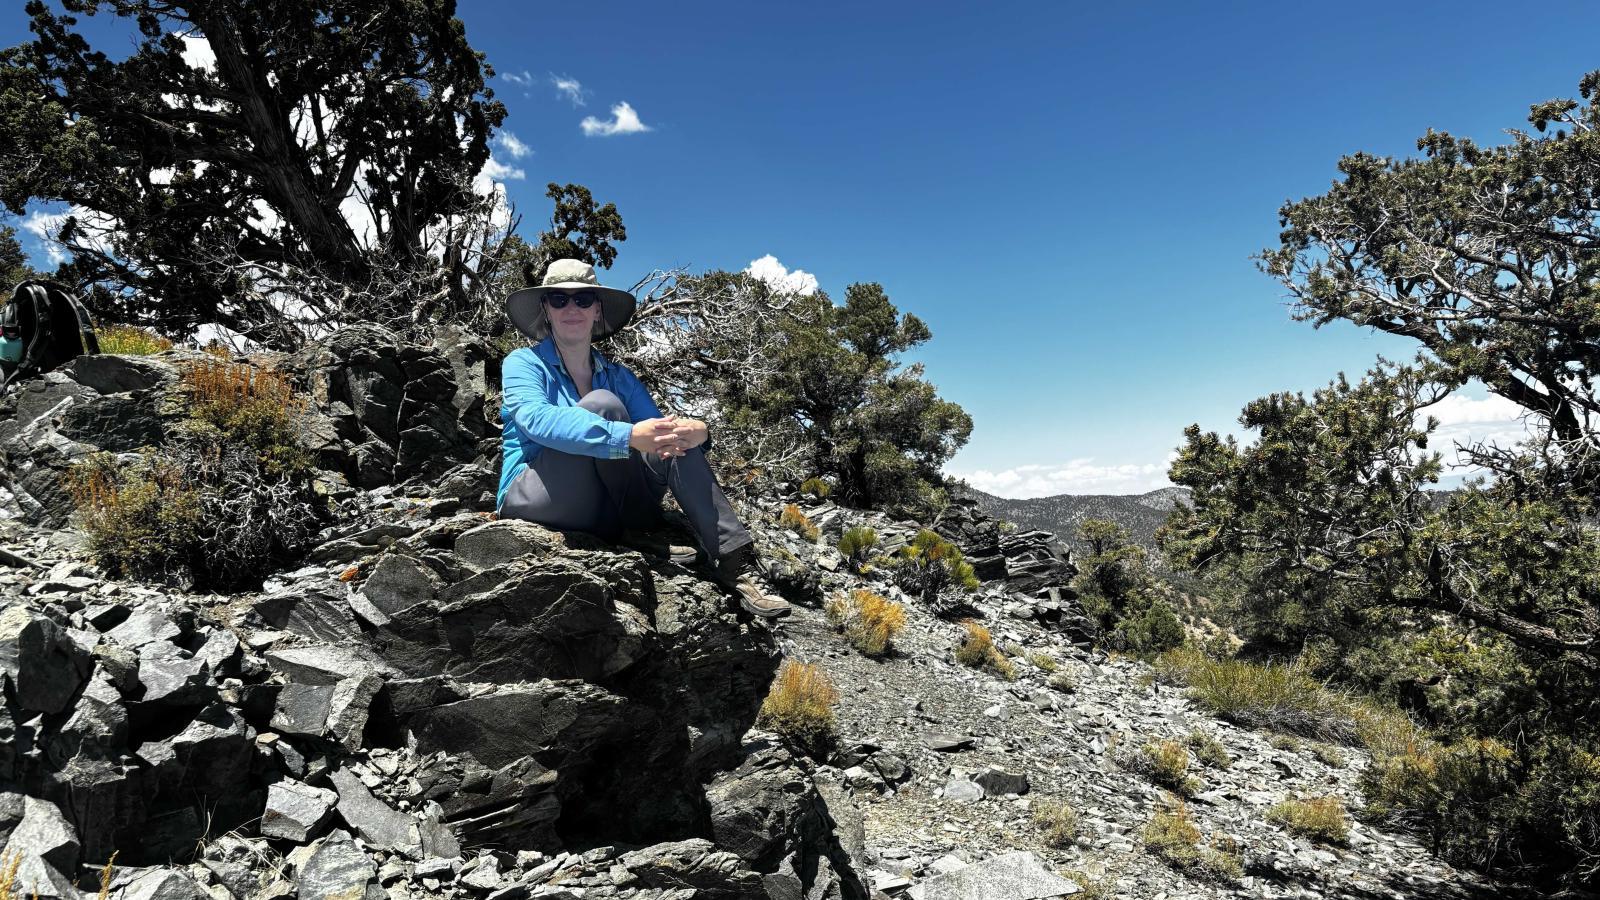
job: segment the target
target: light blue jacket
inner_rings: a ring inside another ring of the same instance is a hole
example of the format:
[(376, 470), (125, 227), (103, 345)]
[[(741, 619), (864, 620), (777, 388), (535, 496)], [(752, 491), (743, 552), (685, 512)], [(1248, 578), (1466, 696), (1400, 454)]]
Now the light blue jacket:
[(497, 497), (497, 508), (503, 501), (511, 483), (547, 447), (563, 452), (606, 459), (627, 458), (633, 423), (662, 415), (640, 380), (623, 365), (606, 360), (597, 350), (592, 350), (592, 389), (608, 389), (624, 403), (631, 422), (612, 422), (578, 405), (579, 397), (576, 385), (565, 368), (551, 338), (547, 337), (534, 347), (516, 349), (505, 358), (502, 368), (502, 471)]

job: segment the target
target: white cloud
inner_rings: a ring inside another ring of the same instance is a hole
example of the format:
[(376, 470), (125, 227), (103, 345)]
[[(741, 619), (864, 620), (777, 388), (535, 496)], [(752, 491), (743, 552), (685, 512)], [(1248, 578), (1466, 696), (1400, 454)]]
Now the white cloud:
[(486, 162), (481, 172), (481, 177), (486, 178), (490, 181), (522, 180), (526, 177), (524, 169), (504, 164), (491, 157)]
[(612, 119), (608, 121), (601, 120), (593, 116), (585, 117), (579, 125), (586, 136), (608, 136), (651, 131), (650, 127), (642, 123), (636, 111), (626, 102), (619, 102), (611, 108)]
[(1432, 415), (1439, 423), (1430, 440), (1429, 451), (1438, 451), (1447, 467), (1445, 474), (1463, 477), (1478, 474), (1477, 470), (1457, 468), (1452, 472), (1452, 467), (1467, 467), (1466, 457), (1456, 449), (1484, 443), (1508, 448), (1533, 436), (1524, 409), (1506, 398), (1491, 393), (1478, 400), (1454, 393), (1425, 410), (1419, 417), (1419, 427), (1428, 415)]
[(503, 79), (526, 89), (534, 83), (534, 77), (526, 69), (519, 73), (513, 72), (500, 73)]
[(576, 107), (584, 107), (589, 92), (585, 90), (577, 79), (552, 74), (549, 81), (556, 89), (559, 94), (565, 97)]
[(804, 295), (814, 294), (818, 288), (818, 281), (814, 275), (798, 269), (791, 272), (772, 255), (768, 254), (751, 262), (743, 272), (767, 284), (775, 290)]
[(1171, 485), (1166, 476), (1170, 462), (1139, 464), (1097, 464), (1091, 456), (1053, 465), (1030, 464), (999, 471), (979, 470), (967, 473), (955, 472), (948, 473), (964, 479), (973, 487), (991, 494), (1012, 499), (1026, 499), (1064, 494), (1140, 494)]
[(496, 134), (493, 140), (495, 145), (506, 152), (514, 159), (521, 159), (532, 153), (531, 149), (511, 132), (503, 130)]
[(67, 260), (67, 253), (56, 240), (56, 236), (69, 214), (65, 212), (57, 213), (45, 213), (37, 210), (28, 214), (20, 223), (24, 232), (34, 236), (46, 252), (51, 263), (59, 265)]
[(184, 45), (180, 56), (186, 64), (191, 68), (203, 71), (214, 71), (216, 66), (216, 56), (207, 39), (202, 36), (185, 36), (183, 38)]

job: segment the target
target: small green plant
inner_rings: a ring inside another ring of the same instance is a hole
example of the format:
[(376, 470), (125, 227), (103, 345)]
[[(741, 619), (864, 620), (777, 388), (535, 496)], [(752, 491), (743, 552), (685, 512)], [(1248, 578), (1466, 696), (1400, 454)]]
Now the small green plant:
[(1039, 800), (1034, 803), (1031, 813), (1032, 822), (1040, 831), (1046, 844), (1054, 848), (1063, 849), (1072, 845), (1079, 831), (1079, 819), (1076, 810), (1065, 801), (1049, 800)]
[(1267, 819), (1284, 827), (1292, 833), (1305, 838), (1332, 844), (1342, 845), (1348, 842), (1350, 824), (1343, 802), (1336, 796), (1329, 795), (1302, 800), (1292, 799), (1276, 804), (1267, 811)]
[(974, 668), (986, 669), (1008, 681), (1013, 681), (1016, 677), (1014, 666), (1007, 657), (1002, 654), (994, 644), (990, 631), (982, 625), (969, 619), (960, 623), (966, 632), (956, 651), (957, 660), (964, 665)]
[(1027, 659), (1027, 650), (1019, 643), (1012, 641), (1006, 641), (999, 645), (1003, 654), (1009, 658), (1014, 659)]
[(152, 355), (173, 348), (173, 342), (147, 329), (130, 325), (109, 325), (97, 330), (96, 335), (101, 353), (119, 355)]
[(1124, 751), (1117, 754), (1116, 761), (1125, 768), (1143, 776), (1154, 784), (1167, 788), (1182, 796), (1191, 796), (1203, 787), (1198, 779), (1189, 774), (1189, 753), (1180, 742), (1169, 740), (1147, 742), (1136, 752)]
[(1343, 768), (1347, 762), (1345, 754), (1338, 748), (1330, 744), (1319, 742), (1313, 742), (1310, 746), (1310, 751), (1314, 757), (1331, 768)]
[(1196, 759), (1205, 764), (1218, 769), (1227, 769), (1231, 767), (1233, 760), (1222, 743), (1214, 736), (1206, 731), (1197, 729), (1189, 734), (1184, 742), (1194, 754)]
[(203, 533), (203, 510), (200, 488), (190, 480), (181, 466), (155, 452), (146, 453), (136, 462), (125, 466), (112, 454), (101, 451), (90, 455), (67, 470), (65, 484), (77, 510), (79, 523), (88, 538), (89, 554), (112, 575), (160, 580), (184, 572), (199, 551)]
[(788, 529), (808, 542), (816, 542), (820, 536), (820, 530), (799, 509), (796, 504), (786, 504), (780, 515), (779, 524), (783, 527)]
[(759, 711), (757, 724), (780, 734), (813, 758), (823, 759), (830, 752), (837, 739), (835, 708), (839, 698), (838, 692), (818, 666), (787, 659), (780, 668)]
[(819, 500), (827, 498), (832, 490), (832, 484), (819, 477), (812, 477), (803, 482), (800, 487), (800, 492)]
[(1049, 654), (1042, 652), (1036, 652), (1027, 654), (1028, 661), (1037, 668), (1046, 673), (1052, 673), (1056, 672), (1059, 666), (1058, 662)]
[(1181, 799), (1176, 799), (1156, 811), (1142, 833), (1146, 849), (1178, 870), (1226, 881), (1236, 881), (1242, 874), (1242, 862), (1236, 842), (1225, 836), (1212, 837), (1207, 846), (1201, 846), (1201, 833), (1186, 805)]
[(966, 562), (960, 550), (931, 530), (921, 530), (909, 545), (901, 549), (893, 561), (893, 573), (899, 588), (931, 604), (937, 600), (941, 592), (948, 588), (953, 588), (969, 593), (977, 591), (981, 586), (971, 565)]
[(857, 650), (870, 657), (881, 657), (889, 651), (894, 637), (905, 625), (906, 618), (903, 606), (865, 589), (856, 589), (848, 595), (839, 595), (829, 601), (825, 608), (825, 613), (830, 623), (835, 629), (844, 633), (847, 639)]
[(853, 568), (860, 571), (878, 545), (879, 537), (874, 528), (863, 526), (854, 526), (844, 531), (836, 547)]
[(1068, 694), (1075, 693), (1078, 687), (1078, 679), (1071, 671), (1063, 669), (1056, 672), (1052, 675), (1048, 683), (1050, 688), (1059, 692)]
[(1087, 872), (1079, 870), (1068, 870), (1062, 872), (1063, 877), (1077, 884), (1081, 890), (1072, 896), (1076, 900), (1112, 900), (1115, 896), (1107, 879), (1091, 877)]
[(1285, 734), (1274, 734), (1269, 739), (1269, 745), (1276, 749), (1286, 752), (1296, 753), (1302, 750), (1303, 746), (1302, 742), (1294, 736)]

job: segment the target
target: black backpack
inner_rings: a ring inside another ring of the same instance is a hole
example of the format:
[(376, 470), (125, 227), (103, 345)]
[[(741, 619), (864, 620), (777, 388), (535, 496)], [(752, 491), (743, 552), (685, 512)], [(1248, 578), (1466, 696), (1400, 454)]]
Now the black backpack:
[(10, 298), (0, 310), (0, 334), (9, 339), (22, 341), (22, 356), (16, 363), (0, 362), (0, 392), (14, 383), (53, 369), (81, 354), (98, 354), (100, 350), (92, 319), (87, 309), (78, 298), (57, 284), (46, 281), (25, 281), (16, 286)]

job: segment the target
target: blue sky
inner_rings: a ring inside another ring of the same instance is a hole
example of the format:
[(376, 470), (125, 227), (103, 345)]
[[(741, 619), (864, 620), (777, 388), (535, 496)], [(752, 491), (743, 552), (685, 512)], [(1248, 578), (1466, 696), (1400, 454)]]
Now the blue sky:
[[(1133, 492), (1158, 486), (1185, 424), (1228, 431), (1245, 402), (1276, 389), (1311, 390), (1341, 371), (1362, 372), (1379, 353), (1408, 359), (1411, 345), (1339, 325), (1318, 330), (1290, 320), (1280, 286), (1255, 270), (1250, 255), (1276, 242), (1278, 206), (1325, 190), (1343, 153), (1408, 154), (1428, 126), (1497, 143), (1506, 128), (1523, 127), (1529, 103), (1575, 93), (1578, 77), (1599, 65), (1600, 6), (1542, 2), (1535, 16), (1484, 3), (1202, 4), (935, 3), (813, 4), (551, 4), (461, 0), (468, 37), (498, 71), (491, 85), (510, 110), (505, 127), (527, 151), (516, 158), (504, 144), (497, 153), (530, 235), (548, 213), (545, 182), (580, 182), (620, 209), (630, 234), (607, 281), (625, 285), (658, 266), (741, 269), (766, 254), (812, 275), (837, 299), (853, 281), (881, 281), (895, 303), (928, 321), (935, 337), (916, 355), (941, 393), (973, 414), (974, 437), (947, 469), (999, 494)], [(1445, 418), (1464, 435), (1503, 432), (1505, 409), (1469, 391)], [(612, 122), (622, 102), (648, 130), (586, 135), (583, 119)], [(0, 14), (0, 40), (25, 38), (20, 8)], [(582, 107), (554, 83), (558, 77), (582, 84)]]

